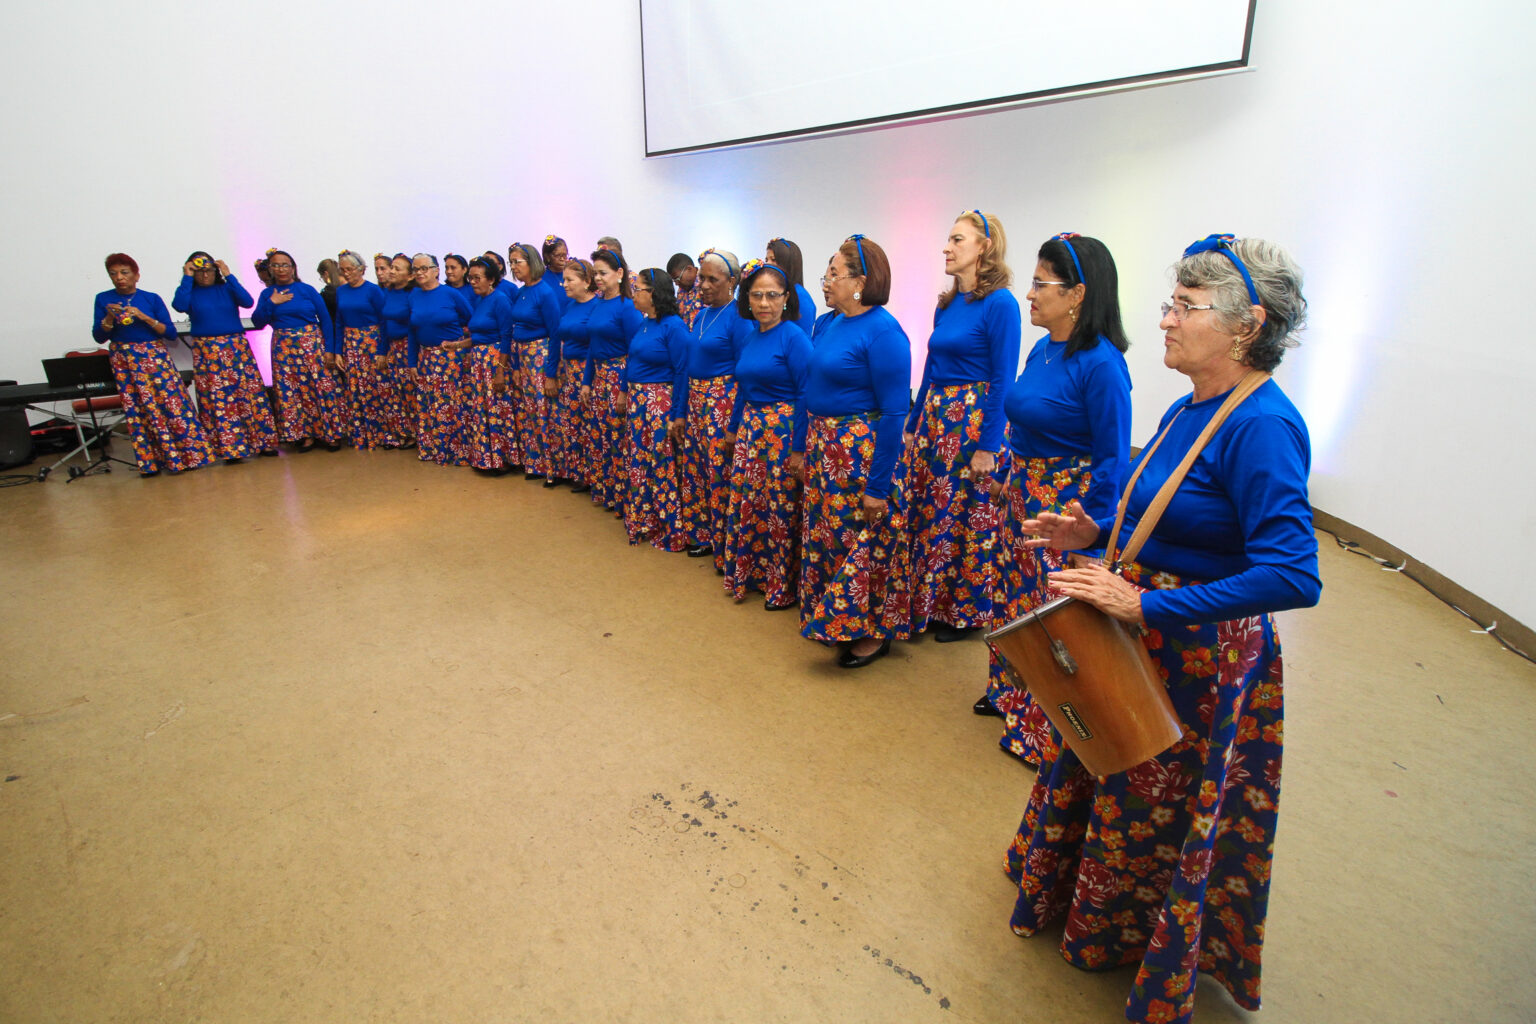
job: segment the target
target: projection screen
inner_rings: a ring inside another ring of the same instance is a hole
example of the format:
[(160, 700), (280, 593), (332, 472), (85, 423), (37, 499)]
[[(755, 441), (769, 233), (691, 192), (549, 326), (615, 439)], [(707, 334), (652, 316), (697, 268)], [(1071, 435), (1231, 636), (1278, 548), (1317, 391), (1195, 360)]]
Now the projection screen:
[(640, 0), (646, 155), (657, 156), (845, 130), (1243, 70), (1247, 67), (1255, 0), (1088, 0), (1073, 5), (1040, 0), (963, 0), (853, 4), (783, 0), (764, 6), (705, 0)]

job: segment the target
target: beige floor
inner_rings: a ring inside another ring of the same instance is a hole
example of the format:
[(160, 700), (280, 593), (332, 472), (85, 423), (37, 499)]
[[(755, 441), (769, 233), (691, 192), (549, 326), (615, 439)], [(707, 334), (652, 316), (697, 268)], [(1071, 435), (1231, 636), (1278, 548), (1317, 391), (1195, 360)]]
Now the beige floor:
[[(1132, 972), (1085, 975), (1063, 964), (1049, 935), (1023, 941), (1008, 931), (1011, 888), (999, 869), (1032, 776), (995, 748), (999, 725), (968, 712), (985, 676), (983, 646), (910, 643), (863, 673), (837, 671), (824, 650), (798, 639), (793, 617), (727, 601), (704, 563), (626, 546), (619, 525), (566, 491), (419, 464), (406, 453), (315, 453), (144, 481), (132, 473), (0, 490), (0, 772), (0, 1019), (7, 1022), (1118, 1021)], [(1264, 1022), (1536, 1021), (1536, 672), (1408, 581), (1337, 550), (1325, 536), (1323, 606), (1283, 617), (1290, 708), (1285, 793), (1266, 950)], [(1202, 981), (1197, 1021), (1247, 1020), (1219, 987)]]

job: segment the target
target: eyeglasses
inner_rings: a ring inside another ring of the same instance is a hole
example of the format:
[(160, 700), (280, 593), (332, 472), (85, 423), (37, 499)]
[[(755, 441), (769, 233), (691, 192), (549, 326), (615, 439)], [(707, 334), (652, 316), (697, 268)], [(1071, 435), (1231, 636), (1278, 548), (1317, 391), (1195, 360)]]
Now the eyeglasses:
[(858, 275), (840, 275), (832, 273), (828, 273), (820, 278), (821, 284), (825, 286), (843, 280), (849, 280)]
[(423, 272), (427, 272), (435, 268), (431, 265), (413, 265), (411, 268), (412, 272), (422, 273)]
[(283, 269), (293, 269), (296, 265), (292, 263), (270, 262), (268, 264), (268, 269), (272, 270)]
[(522, 265), (527, 266), (527, 261), (520, 258), (514, 258), (509, 261), (509, 265), (512, 266)]
[(749, 294), (750, 301), (757, 302), (768, 302), (777, 301), (783, 298), (786, 293), (782, 291), (751, 291)]
[(1161, 311), (1164, 318), (1172, 315), (1175, 322), (1183, 322), (1192, 311), (1211, 310), (1217, 307), (1211, 304), (1201, 305), (1193, 305), (1178, 299), (1171, 302), (1165, 302), (1161, 304)]
[(1037, 278), (1031, 278), (1031, 290), (1037, 290), (1048, 285), (1054, 285), (1064, 287), (1068, 287), (1065, 281), (1044, 280)]

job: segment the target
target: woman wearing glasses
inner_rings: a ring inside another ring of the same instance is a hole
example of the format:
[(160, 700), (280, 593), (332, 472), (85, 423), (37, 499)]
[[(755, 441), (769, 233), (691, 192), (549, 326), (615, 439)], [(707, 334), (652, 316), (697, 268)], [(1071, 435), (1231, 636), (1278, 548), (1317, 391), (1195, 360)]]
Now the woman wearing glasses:
[(946, 272), (954, 280), (950, 289), (939, 296), (920, 385), (905, 427), (905, 468), (912, 549), (912, 630), (915, 635), (932, 626), (938, 643), (958, 641), (991, 621), (997, 569), (997, 516), (989, 488), (1004, 441), (1003, 397), (1018, 368), (1021, 326), (1019, 305), (1008, 287), (1013, 277), (1006, 263), (1006, 233), (1000, 221), (975, 209), (961, 214), (952, 226), (943, 250)]
[(686, 539), (680, 527), (677, 470), (673, 444), (668, 431), (669, 423), (683, 415), (687, 396), (688, 330), (678, 315), (671, 278), (659, 268), (648, 268), (638, 273), (634, 305), (643, 319), (630, 341), (618, 407), (628, 415), (628, 458), (624, 520), (630, 545), (647, 542), (664, 551), (678, 552), (686, 548)]
[(199, 468), (212, 460), (209, 444), (163, 341), (177, 337), (168, 311), (159, 295), (138, 289), (139, 270), (135, 260), (123, 252), (108, 255), (104, 264), (114, 288), (95, 295), (91, 333), (96, 342), (109, 345), (109, 360), (121, 396), (124, 415), (141, 475), (149, 478), (165, 470), (173, 473)]
[(686, 418), (672, 423), (672, 437), (680, 452), (680, 496), (684, 528), (690, 538), (689, 557), (715, 557), (717, 569), (723, 572), (723, 540), (729, 493), (729, 479), (723, 443), (735, 401), (735, 365), (747, 326), (733, 302), (740, 264), (733, 252), (711, 249), (700, 255), (698, 281), (701, 305), (690, 332), (689, 395)]
[(887, 654), (892, 640), (910, 634), (910, 566), (905, 499), (895, 480), (910, 385), (910, 342), (899, 324), (884, 307), (889, 298), (891, 278), (888, 259), (879, 245), (857, 234), (843, 243), (829, 262), (823, 285), (829, 306), (838, 314), (823, 327), (811, 355), (803, 404), (809, 417), (803, 459), (805, 483), (800, 596), (801, 635), (839, 647), (838, 665), (858, 669)]
[(800, 481), (789, 465), (793, 450), (804, 451), (805, 419), (803, 404), (811, 344), (796, 322), (800, 303), (788, 274), (778, 265), (754, 261), (743, 267), (737, 305), (741, 317), (756, 322), (748, 332), (736, 364), (737, 392), (725, 447), (733, 450), (724, 555), (725, 591), (739, 604), (752, 589), (763, 593), (765, 609), (773, 611), (791, 608), (798, 599), (799, 579)]
[[(1283, 696), (1280, 651), (1271, 612), (1316, 604), (1321, 590), (1308, 492), (1310, 449), (1306, 425), (1270, 375), (1306, 317), (1300, 269), (1280, 247), (1262, 240), (1212, 236), (1189, 247), (1174, 269), (1176, 283), (1162, 320), (1165, 365), (1189, 377), (1194, 390), (1171, 406), (1139, 459), (1120, 540), (1142, 520), (1155, 495), (1226, 401), (1245, 394), (1196, 459), (1137, 558), (1115, 574), (1097, 562), (1055, 573), (1055, 588), (1143, 631), (1143, 641), (1163, 675), (1185, 735), (1167, 751), (1120, 774), (1094, 778), (1070, 749), (1047, 750), (1007, 867), (1021, 889), (1011, 925), (1021, 936), (1034, 933), (1065, 914), (1062, 954), (1074, 967), (1100, 969), (1140, 962), (1125, 1014), (1130, 1020), (1187, 1023), (1192, 1016), (1197, 968), (1225, 986), (1241, 1008), (1259, 1009), (1260, 967), (1281, 773)], [(1095, 519), (1075, 500), (1063, 514), (1046, 512), (1022, 525), (1042, 547), (1084, 551), (1106, 543), (1113, 518)]]
[(292, 256), (283, 250), (270, 250), (266, 259), (273, 284), (261, 292), (251, 319), (256, 327), (272, 326), (271, 363), (276, 399), (276, 416), (281, 440), (295, 444), (300, 452), (310, 451), (317, 443), (334, 452), (350, 439), (350, 427), (342, 385), (325, 366), (325, 356), (338, 353), (331, 317), (318, 291), (299, 280)]
[(497, 265), (487, 258), (481, 257), (471, 262), (467, 278), (477, 300), (467, 324), (471, 345), (462, 360), (462, 426), (467, 463), (478, 473), (498, 476), (507, 473), (516, 462), (505, 437), (512, 425), (507, 417), (510, 408), (504, 398), (510, 361), (513, 326), (511, 300), (496, 290)]
[(587, 453), (591, 446), (589, 436), (592, 426), (589, 410), (581, 395), (581, 383), (588, 353), (589, 321), (596, 299), (596, 278), (592, 264), (580, 259), (567, 258), (562, 275), (563, 288), (569, 302), (558, 324), (544, 369), (545, 396), (551, 403), (551, 463), (556, 479), (571, 482), (573, 494), (590, 491), (592, 467), (587, 464)]
[[(994, 627), (1014, 620), (1052, 597), (1046, 573), (1063, 567), (1061, 553), (1029, 546), (1030, 534), (1020, 525), (1044, 512), (1060, 512), (1076, 499), (1097, 518), (1111, 514), (1123, 483), (1129, 443), (1131, 382), (1123, 353), (1128, 346), (1121, 320), (1116, 266), (1107, 248), (1098, 239), (1066, 233), (1050, 239), (1040, 247), (1028, 297), (1031, 324), (1048, 332), (1031, 347), (1022, 373), (1007, 391), (1004, 407), (1009, 421), (1010, 466), (999, 474), (1006, 487), (999, 590), (1001, 602), (994, 610)], [(1054, 743), (1048, 721), (1026, 692), (1015, 688), (995, 654), (990, 654), (988, 691), (973, 707), (977, 714), (997, 714), (1006, 719), (1001, 748), (1033, 766), (1039, 765), (1042, 749)]]
[(184, 340), (193, 356), (198, 417), (215, 457), (235, 464), (248, 456), (277, 454), (277, 434), (272, 410), (241, 321), (240, 309), (253, 306), (253, 300), (222, 260), (215, 261), (207, 252), (193, 252), (184, 264), (182, 281), (173, 297), (172, 308), (189, 315), (189, 336)]
[(392, 413), (394, 390), (388, 374), (388, 356), (384, 330), (386, 296), (382, 288), (365, 280), (365, 265), (360, 254), (345, 249), (336, 260), (343, 283), (337, 290), (337, 326), (341, 335), (341, 355), (328, 357), (328, 366), (338, 361), (345, 370), (345, 393), (350, 414), (352, 443), (359, 449), (397, 448), (401, 440), (392, 430), (397, 418)]
[(433, 254), (419, 253), (411, 259), (411, 270), (416, 287), (410, 294), (409, 362), (418, 385), (420, 415), (417, 433), (420, 459), (444, 465), (465, 465), (471, 461), (463, 427), (462, 385), (464, 376), (460, 352), (469, 346), (468, 324), (474, 310), (458, 291), (441, 285), (439, 263)]
[(511, 274), (521, 286), (512, 300), (513, 335), (511, 393), (516, 409), (513, 419), (517, 433), (516, 442), (528, 480), (543, 479), (551, 475), (548, 404), (544, 393), (544, 368), (549, 358), (550, 342), (560, 321), (560, 303), (550, 289), (549, 279), (539, 250), (530, 244), (517, 243), (509, 248), (507, 263)]

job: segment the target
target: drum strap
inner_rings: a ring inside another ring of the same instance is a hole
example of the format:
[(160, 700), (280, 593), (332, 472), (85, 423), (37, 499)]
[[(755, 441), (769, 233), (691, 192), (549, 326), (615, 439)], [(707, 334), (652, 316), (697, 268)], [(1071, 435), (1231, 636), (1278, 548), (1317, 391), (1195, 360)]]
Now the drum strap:
[(1105, 552), (1104, 563), (1114, 571), (1121, 563), (1134, 561), (1201, 451), (1235, 408), (1272, 376), (1266, 372), (1251, 369), (1230, 393), (1204, 428), (1176, 468), (1163, 484), (1141, 518), (1123, 550), (1116, 557), (1116, 545), (1126, 513), (1130, 498), (1139, 477), (1185, 407), (1181, 406), (1149, 449), (1145, 451), (1135, 471), (1126, 485), (1118, 506), (1115, 522)]

